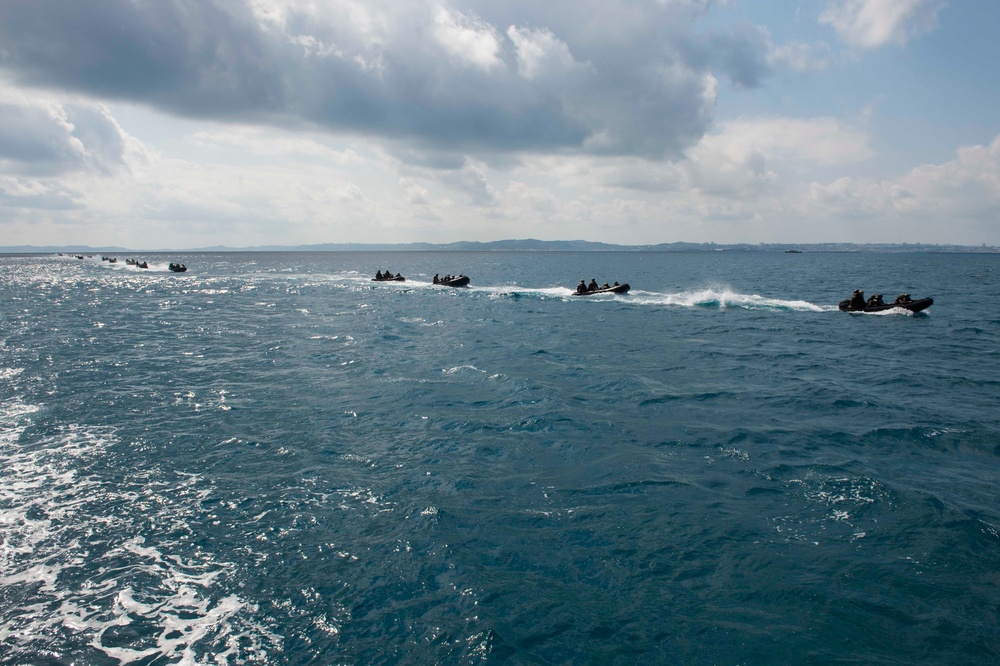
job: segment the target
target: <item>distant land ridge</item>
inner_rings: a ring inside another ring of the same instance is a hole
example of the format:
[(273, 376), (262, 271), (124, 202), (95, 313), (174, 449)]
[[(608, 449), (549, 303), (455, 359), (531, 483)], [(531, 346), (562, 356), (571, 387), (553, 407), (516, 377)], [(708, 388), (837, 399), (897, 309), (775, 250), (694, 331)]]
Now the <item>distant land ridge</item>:
[(579, 240), (565, 240), (549, 241), (533, 239), (512, 239), (485, 242), (463, 241), (448, 243), (331, 243), (300, 245), (275, 245), (242, 247), (218, 246), (195, 248), (135, 249), (107, 246), (94, 247), (77, 245), (49, 246), (0, 246), (0, 253), (9, 254), (54, 253), (112, 253), (147, 252), (151, 253), (210, 252), (262, 252), (269, 251), (300, 252), (365, 251), (369, 252), (392, 251), (426, 252), (515, 251), (608, 251), (631, 252), (750, 251), (784, 252), (791, 249), (806, 252), (936, 252), (991, 253), (1000, 252), (1000, 248), (985, 245), (975, 246), (948, 244), (910, 243), (744, 243), (726, 244), (679, 242), (642, 245), (625, 245)]

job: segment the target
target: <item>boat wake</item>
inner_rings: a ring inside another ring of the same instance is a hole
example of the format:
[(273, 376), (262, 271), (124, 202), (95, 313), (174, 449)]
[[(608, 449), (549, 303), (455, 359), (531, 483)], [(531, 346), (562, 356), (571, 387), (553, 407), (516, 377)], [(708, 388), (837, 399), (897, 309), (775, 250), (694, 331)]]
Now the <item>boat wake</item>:
[(885, 310), (872, 312), (849, 312), (853, 315), (876, 316), (922, 316), (927, 315), (925, 311), (915, 313), (901, 307), (896, 307)]
[[(639, 306), (665, 306), (695, 308), (737, 309), (761, 311), (837, 312), (838, 308), (836, 304), (820, 305), (801, 299), (785, 299), (753, 294), (740, 293), (724, 286), (707, 286), (676, 292), (660, 292), (632, 289), (628, 294), (601, 294), (585, 300), (589, 302), (614, 300)], [(476, 294), (484, 294), (493, 299), (557, 299), (578, 302), (582, 300), (573, 297), (576, 289), (564, 286), (534, 288), (517, 285), (477, 285), (473, 283), (461, 290)], [(407, 282), (379, 283), (380, 287), (387, 285), (412, 289), (429, 289), (440, 290), (439, 286), (419, 278), (407, 278)], [(356, 275), (343, 277), (349, 280), (371, 284), (369, 277)], [(876, 314), (910, 314), (902, 310), (895, 309)]]
[[(669, 306), (695, 308), (744, 309), (748, 310), (821, 312), (838, 311), (837, 305), (817, 305), (804, 300), (781, 299), (752, 294), (739, 293), (723, 287), (707, 287), (673, 293), (638, 290), (633, 289), (627, 295), (603, 294), (586, 301), (611, 299), (639, 306)], [(494, 297), (529, 297), (558, 298), (581, 303), (580, 299), (574, 298), (574, 290), (566, 287), (555, 287), (539, 289), (530, 289), (515, 287), (481, 287), (485, 291), (490, 291)]]
[(172, 272), (169, 268), (171, 261), (154, 261), (146, 259), (143, 262), (145, 267), (138, 266), (140, 265), (127, 263), (127, 259), (115, 257), (113, 261), (108, 261), (109, 257), (103, 257), (92, 255), (83, 256), (80, 260), (75, 256), (61, 256), (57, 258), (63, 260), (72, 259), (72, 260), (85, 262), (89, 265), (95, 265), (103, 267), (110, 270), (140, 273), (162, 273)]
[(744, 294), (722, 287), (706, 287), (697, 289), (671, 293), (664, 293), (636, 290), (632, 292), (631, 300), (639, 304), (650, 305), (729, 309), (737, 309), (772, 311), (795, 311), (818, 312), (837, 311), (837, 305), (817, 305), (808, 301), (776, 298), (753, 294)]

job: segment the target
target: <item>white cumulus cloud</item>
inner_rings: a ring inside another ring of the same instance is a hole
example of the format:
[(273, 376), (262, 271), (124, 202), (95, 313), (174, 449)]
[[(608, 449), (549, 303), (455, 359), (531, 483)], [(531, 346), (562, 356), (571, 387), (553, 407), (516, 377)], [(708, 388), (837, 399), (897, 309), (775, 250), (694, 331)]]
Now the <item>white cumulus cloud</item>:
[(457, 61), (486, 70), (502, 65), (499, 55), (500, 44), (493, 27), (474, 16), (465, 15), (439, 6), (434, 18), (433, 35), (446, 52)]
[(507, 34), (515, 46), (518, 63), (518, 69), (521, 76), (530, 80), (542, 77), (554, 77), (563, 75), (579, 66), (574, 59), (567, 44), (547, 30), (531, 29), (509, 26)]
[[(1000, 223), (1000, 135), (989, 144), (962, 147), (958, 150), (955, 159), (939, 164), (926, 164), (915, 168), (897, 178), (877, 180), (846, 176), (826, 184), (813, 182), (809, 187), (804, 210), (805, 214), (830, 220), (860, 220), (867, 224), (873, 240), (895, 241), (897, 229), (907, 228), (907, 238), (935, 242), (960, 242), (976, 243), (995, 234)], [(879, 238), (875, 235), (881, 226), (891, 231)]]
[(831, 0), (820, 17), (820, 21), (833, 27), (840, 39), (849, 45), (865, 49), (877, 48), (889, 43), (903, 44), (914, 36), (934, 29), (937, 24), (937, 14), (941, 7), (940, 0)]

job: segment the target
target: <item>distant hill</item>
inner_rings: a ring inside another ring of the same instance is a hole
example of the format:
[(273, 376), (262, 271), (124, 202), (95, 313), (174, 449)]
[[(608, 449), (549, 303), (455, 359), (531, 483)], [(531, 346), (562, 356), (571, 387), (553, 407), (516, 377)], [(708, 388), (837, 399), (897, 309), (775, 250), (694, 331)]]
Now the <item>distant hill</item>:
[(331, 243), (291, 246), (276, 245), (241, 247), (220, 246), (182, 249), (145, 249), (141, 250), (110, 246), (93, 247), (76, 245), (54, 246), (0, 246), (0, 253), (10, 254), (53, 253), (93, 254), (228, 252), (261, 252), (265, 251), (304, 252), (346, 252), (355, 251), (378, 252), (406, 251), (410, 252), (533, 251), (566, 251), (677, 252), (727, 251), (732, 252), (784, 252), (792, 250), (804, 253), (813, 252), (874, 252), (887, 253), (910, 252), (930, 252), (993, 253), (1000, 252), (1000, 248), (992, 246), (969, 246), (913, 243), (891, 244), (818, 243), (782, 244), (772, 243), (750, 244), (727, 244), (676, 242), (647, 245), (623, 245), (577, 240), (548, 241), (533, 239), (512, 239), (487, 242), (463, 241), (442, 244), (428, 243), (377, 244), (373, 243)]

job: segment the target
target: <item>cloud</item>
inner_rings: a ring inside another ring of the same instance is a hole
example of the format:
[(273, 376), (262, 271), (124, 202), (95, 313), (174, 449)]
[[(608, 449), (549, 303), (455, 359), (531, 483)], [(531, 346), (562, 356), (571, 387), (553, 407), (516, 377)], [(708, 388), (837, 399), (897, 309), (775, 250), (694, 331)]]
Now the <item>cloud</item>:
[(452, 11), (444, 7), (438, 7), (435, 13), (432, 33), (442, 49), (457, 62), (484, 70), (489, 70), (502, 65), (499, 55), (500, 46), (498, 38), (493, 28), (476, 17)]
[(557, 79), (585, 66), (574, 60), (567, 44), (559, 39), (549, 30), (532, 29), (509, 26), (507, 33), (515, 48), (519, 75), (528, 80)]
[(878, 48), (889, 43), (903, 44), (916, 35), (933, 30), (937, 25), (937, 14), (941, 7), (941, 0), (830, 0), (819, 21), (833, 27), (840, 39), (849, 45), (864, 49)]
[(18, 85), (63, 90), (104, 100), (128, 101), (185, 117), (296, 127), (372, 136), (418, 149), (486, 154), (519, 151), (637, 155), (653, 158), (675, 158), (700, 139), (712, 121), (718, 75), (752, 87), (770, 72), (770, 42), (753, 26), (731, 33), (698, 35), (692, 28), (706, 10), (706, 3), (642, 0), (482, 3), (464, 0), (430, 3), (423, 0), (333, 0), (328, 3), (300, 3), (289, 0), (97, 0), (90, 2), (0, 0), (0, 68)]
[(222, 126), (195, 132), (188, 137), (191, 145), (211, 151), (215, 154), (232, 154), (234, 159), (245, 161), (249, 157), (261, 160), (277, 159), (294, 160), (300, 164), (333, 164), (346, 167), (357, 166), (364, 161), (353, 149), (339, 150), (329, 145), (324, 136), (306, 132), (295, 134), (276, 132), (272, 129), (250, 126)]
[(697, 35), (690, 36), (685, 47), (693, 60), (704, 63), (717, 69), (720, 73), (739, 85), (750, 88), (758, 86), (761, 80), (770, 73), (771, 67), (768, 61), (769, 51), (773, 50), (767, 30), (759, 26), (745, 25), (731, 32), (710, 34), (707, 38), (699, 39)]
[(858, 163), (874, 156), (869, 137), (865, 132), (838, 119), (830, 117), (803, 118), (781, 117), (741, 119), (720, 123), (718, 132), (708, 136), (699, 144), (699, 148), (717, 152), (730, 150), (733, 145), (753, 146), (763, 152), (769, 159), (812, 165), (840, 165)]
[(411, 205), (425, 206), (431, 203), (430, 193), (427, 189), (410, 178), (401, 178), (399, 182), (400, 186), (404, 189), (406, 202)]
[(71, 171), (90, 170), (106, 175), (113, 173), (123, 166), (128, 138), (105, 106), (91, 103), (60, 103), (43, 97), (28, 99), (0, 89), (0, 172), (16, 173), (35, 176), (54, 175)]
[(439, 181), (452, 188), (464, 194), (472, 204), (479, 206), (495, 206), (498, 202), (498, 195), (495, 189), (489, 184), (486, 172), (479, 166), (469, 164), (460, 170), (445, 172), (439, 176)]
[[(747, 210), (758, 204), (761, 196), (778, 196), (789, 182), (831, 167), (837, 168), (866, 161), (874, 156), (867, 133), (842, 121), (827, 117), (812, 118), (764, 117), (738, 119), (722, 123), (687, 152), (686, 160), (654, 166), (626, 158), (600, 166), (592, 165), (587, 171), (601, 174), (603, 186), (650, 192), (674, 193), (678, 197), (689, 196), (729, 201), (744, 198)], [(581, 187), (596, 187), (595, 182), (587, 185), (577, 183)]]
[[(7, 177), (0, 177), (0, 208), (8, 210), (19, 209), (59, 211), (67, 211), (81, 208), (82, 193), (77, 192), (56, 184), (47, 183), (40, 180), (31, 180)], [(0, 219), (7, 219), (8, 215), (2, 215)]]
[(695, 151), (691, 159), (684, 166), (690, 186), (703, 193), (719, 197), (745, 198), (765, 188), (777, 178), (774, 172), (768, 169), (766, 157), (760, 149), (750, 144), (733, 143), (719, 149), (708, 148)]
[(952, 226), (964, 220), (978, 224), (985, 220), (994, 225), (1000, 217), (1000, 135), (988, 145), (967, 146), (957, 150), (956, 159), (938, 165), (921, 165), (898, 178), (879, 181), (843, 177), (827, 185), (814, 183), (810, 186), (809, 203), (815, 209), (822, 209), (825, 215), (841, 216), (855, 218), (920, 218), (938, 221), (947, 219)]

